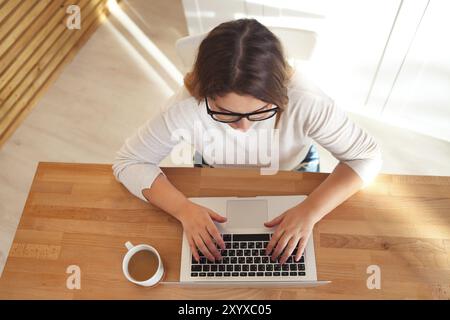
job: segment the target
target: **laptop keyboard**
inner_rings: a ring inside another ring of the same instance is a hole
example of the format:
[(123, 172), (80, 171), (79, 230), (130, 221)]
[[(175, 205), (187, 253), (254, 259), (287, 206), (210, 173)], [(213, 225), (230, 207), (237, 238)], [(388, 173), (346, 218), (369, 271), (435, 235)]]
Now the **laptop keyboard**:
[(210, 262), (199, 250), (200, 262), (196, 261), (192, 255), (191, 260), (191, 277), (212, 277), (216, 278), (237, 277), (289, 277), (306, 276), (304, 254), (299, 261), (295, 262), (296, 249), (282, 266), (279, 262), (280, 257), (273, 263), (269, 256), (265, 254), (265, 250), (270, 240), (271, 234), (266, 233), (262, 234), (222, 234), (226, 249), (223, 250), (218, 247), (223, 259)]

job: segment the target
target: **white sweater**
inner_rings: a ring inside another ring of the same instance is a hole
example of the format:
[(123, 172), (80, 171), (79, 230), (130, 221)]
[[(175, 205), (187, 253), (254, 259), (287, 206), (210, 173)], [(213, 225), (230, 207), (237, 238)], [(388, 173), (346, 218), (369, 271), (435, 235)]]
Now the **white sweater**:
[[(261, 139), (255, 144), (254, 133), (267, 132), (274, 128), (276, 116), (266, 120), (252, 123), (251, 129), (246, 132), (235, 130), (225, 123), (214, 121), (207, 113), (204, 101), (199, 104), (188, 92), (184, 86), (170, 99), (158, 115), (149, 120), (127, 139), (117, 154), (112, 167), (115, 177), (134, 195), (145, 201), (142, 190), (150, 187), (157, 176), (162, 172), (158, 165), (181, 140), (173, 138), (175, 133), (181, 133), (184, 140), (193, 145), (194, 149), (201, 153), (208, 163), (218, 167), (236, 166), (236, 159), (246, 154), (245, 163), (237, 166), (242, 167), (263, 167), (268, 165), (262, 158), (251, 161), (251, 157), (258, 154), (258, 149), (269, 147), (269, 142)], [(379, 172), (382, 164), (380, 147), (370, 135), (350, 121), (345, 112), (336, 106), (334, 101), (304, 77), (296, 74), (291, 81), (288, 90), (289, 103), (281, 115), (278, 126), (279, 141), (278, 158), (280, 170), (293, 170), (299, 165), (306, 155), (313, 141), (324, 147), (339, 161), (347, 164), (362, 178), (365, 187)], [(198, 132), (206, 132), (220, 135), (226, 141), (218, 140), (205, 142), (205, 135)], [(214, 160), (213, 155), (220, 155), (221, 151), (225, 155)]]

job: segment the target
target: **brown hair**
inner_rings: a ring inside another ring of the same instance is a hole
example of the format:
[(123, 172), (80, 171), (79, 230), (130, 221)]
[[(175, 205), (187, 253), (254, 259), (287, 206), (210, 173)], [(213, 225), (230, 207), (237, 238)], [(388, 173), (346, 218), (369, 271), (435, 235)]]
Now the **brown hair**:
[(231, 92), (242, 95), (250, 95), (260, 100), (276, 105), (282, 110), (288, 104), (287, 85), (293, 71), (285, 58), (282, 46), (277, 37), (266, 27), (254, 19), (240, 19), (223, 23), (213, 29), (200, 44), (196, 60), (192, 71), (186, 74), (184, 81), (185, 86), (190, 93), (199, 102), (206, 97), (213, 97), (222, 96)]

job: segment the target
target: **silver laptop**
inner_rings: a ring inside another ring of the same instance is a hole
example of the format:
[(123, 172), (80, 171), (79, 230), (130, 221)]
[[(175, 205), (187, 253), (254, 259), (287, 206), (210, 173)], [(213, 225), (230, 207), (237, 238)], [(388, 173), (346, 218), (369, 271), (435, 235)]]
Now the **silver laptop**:
[(294, 253), (283, 266), (278, 261), (272, 262), (269, 256), (265, 256), (265, 249), (275, 228), (265, 228), (264, 222), (269, 221), (304, 200), (308, 196), (268, 196), (246, 197), (212, 197), (190, 198), (192, 202), (199, 204), (227, 217), (227, 223), (216, 223), (226, 245), (226, 249), (221, 251), (223, 260), (211, 262), (202, 255), (199, 262), (195, 261), (185, 234), (183, 234), (180, 282), (184, 284), (205, 285), (237, 285), (241, 284), (247, 286), (260, 285), (315, 286), (328, 283), (330, 281), (318, 281), (317, 278), (313, 239), (311, 235), (302, 258), (296, 263), (294, 259)]

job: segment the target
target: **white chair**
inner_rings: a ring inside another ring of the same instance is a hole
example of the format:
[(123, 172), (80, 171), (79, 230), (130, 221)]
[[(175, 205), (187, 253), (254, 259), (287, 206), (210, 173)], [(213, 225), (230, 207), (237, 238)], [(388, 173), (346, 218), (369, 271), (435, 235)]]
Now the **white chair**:
[[(306, 30), (276, 27), (268, 27), (280, 40), (286, 53), (287, 58), (290, 60), (308, 61), (312, 55), (314, 48), (316, 44), (317, 36), (315, 32)], [(175, 45), (177, 54), (182, 62), (183, 68), (183, 74), (191, 70), (195, 60), (200, 43), (206, 37), (207, 33), (184, 37), (177, 40)]]

